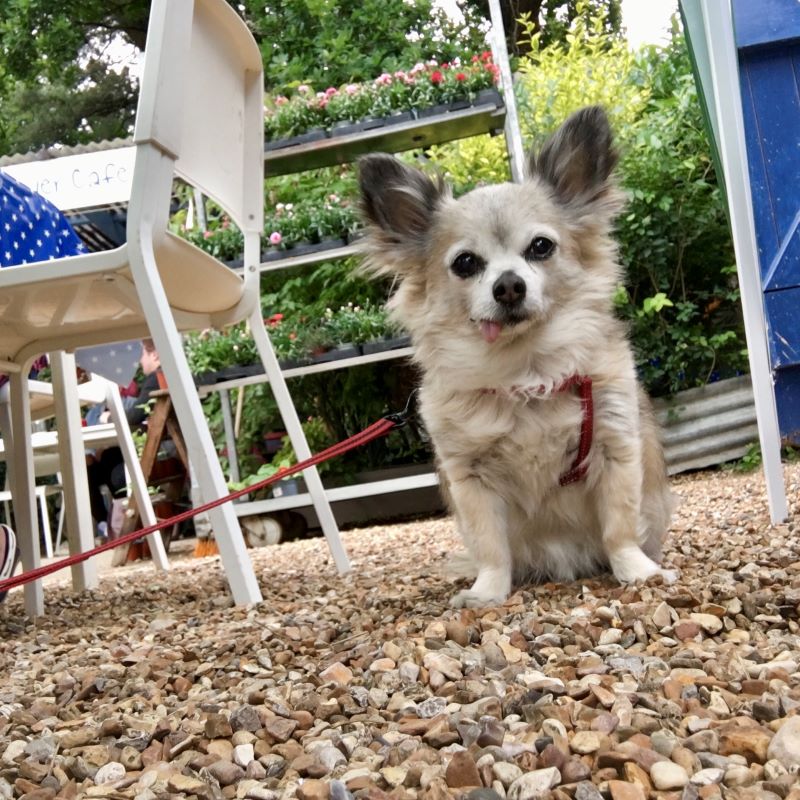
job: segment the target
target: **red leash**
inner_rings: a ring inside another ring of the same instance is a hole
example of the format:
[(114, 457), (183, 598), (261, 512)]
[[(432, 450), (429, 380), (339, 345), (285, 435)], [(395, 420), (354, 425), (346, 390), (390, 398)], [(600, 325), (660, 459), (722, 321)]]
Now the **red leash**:
[(406, 407), (402, 412), (387, 415), (360, 432), (290, 467), (283, 468), (273, 475), (252, 485), (192, 509), (186, 511), (145, 528), (137, 530), (82, 553), (70, 556), (52, 564), (39, 567), (28, 572), (13, 576), (0, 582), (0, 592), (28, 583), (65, 568), (86, 560), (98, 554), (134, 541), (168, 526), (182, 522), (204, 512), (270, 485), (288, 476), (340, 455), (385, 435), (396, 428), (401, 427), (408, 421), (413, 393)]

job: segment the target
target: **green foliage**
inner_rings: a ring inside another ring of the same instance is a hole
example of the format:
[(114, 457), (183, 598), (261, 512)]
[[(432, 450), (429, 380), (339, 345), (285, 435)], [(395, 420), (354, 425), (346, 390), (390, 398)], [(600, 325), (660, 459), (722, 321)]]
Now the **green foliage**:
[(629, 322), (642, 376), (651, 394), (667, 394), (745, 371), (747, 364), (732, 246), (723, 199), (715, 176), (684, 40), (676, 38), (667, 50), (645, 49), (639, 56), (632, 76), (652, 92), (642, 114), (626, 127), (620, 171), (629, 196), (628, 206), (617, 226), (622, 258), (627, 274), (627, 292), (618, 298), (618, 312)]
[(223, 261), (229, 261), (242, 258), (244, 244), (243, 235), (237, 227), (231, 224), (225, 224), (212, 227), (205, 231), (195, 228), (188, 231), (181, 231), (181, 235), (189, 241), (215, 257)]
[(557, 41), (546, 47), (542, 46), (541, 35), (529, 27), (531, 50), (529, 56), (520, 63), (517, 99), (523, 137), (528, 145), (538, 149), (550, 133), (554, 131), (569, 114), (582, 106), (600, 104), (606, 109), (613, 126), (623, 141), (628, 127), (641, 116), (649, 95), (649, 87), (643, 82), (632, 79), (636, 65), (636, 57), (625, 41), (617, 38), (609, 39), (605, 32), (607, 15), (603, 9), (587, 19), (590, 6), (585, 2), (577, 2), (578, 13), (563, 41)]
[(362, 225), (356, 204), (353, 200), (343, 199), (335, 193), (330, 193), (324, 200), (302, 201), (295, 203), (278, 203), (266, 212), (262, 252), (269, 246), (284, 249), (294, 243), (304, 241), (315, 243), (332, 238), (344, 238), (356, 232)]
[(302, 84), (326, 87), (370, 80), (382, 72), (393, 72), (407, 64), (434, 58), (449, 62), (458, 52), (481, 50), (483, 42), (478, 15), (468, 9), (466, 25), (456, 24), (429, 0), (276, 0), (267, 6), (259, 0), (244, 0), (244, 14), (260, 43), (263, 56), (268, 90), (285, 93)]
[(95, 0), (7, 0), (0, 16), (0, 93), (3, 98), (3, 113), (0, 119), (0, 153), (23, 152), (59, 142), (70, 145), (127, 135), (133, 119), (136, 100), (136, 87), (126, 68), (116, 71), (111, 68), (109, 44), (118, 38), (139, 47), (143, 46), (150, 0), (121, 0), (112, 4)]
[[(619, 37), (622, 23), (621, 0), (502, 0), (500, 5), (508, 52), (515, 57), (524, 57), (530, 52), (530, 32), (538, 33), (542, 48), (563, 40), (577, 18), (592, 19), (602, 12), (604, 25), (603, 31), (606, 36)], [(473, 7), (476, 12), (488, 18), (489, 14), (489, 0), (461, 0), (459, 4)]]
[[(324, 421), (318, 417), (310, 417), (301, 424), (311, 453), (318, 453), (331, 446), (335, 441)], [(288, 435), (282, 438), (280, 450), (274, 456), (272, 462), (281, 465), (294, 465), (298, 460)], [(318, 470), (322, 476), (334, 470), (334, 465), (330, 460), (318, 464)]]
[[(724, 470), (741, 473), (747, 473), (752, 472), (761, 467), (763, 459), (759, 442), (755, 442), (750, 444), (745, 454), (738, 460), (724, 464), (720, 467)], [(796, 463), (800, 458), (800, 449), (791, 445), (787, 445), (781, 448), (781, 460), (787, 463)]]
[[(615, 13), (605, 2), (594, 3), (584, 0), (577, 2), (535, 3), (537, 7), (519, 22), (526, 56), (518, 61), (515, 90), (521, 130), (527, 147), (539, 147), (550, 133), (572, 112), (585, 105), (600, 104), (605, 107), (615, 128), (622, 131), (641, 114), (648, 95), (647, 87), (631, 80), (636, 58), (622, 39), (608, 36), (609, 30), (618, 30), (618, 19), (612, 23), (609, 15)], [(504, 138), (487, 136), (473, 137), (431, 148), (429, 154), (432, 165), (453, 182), (457, 194), (482, 184), (508, 180), (510, 176)], [(558, 25), (559, 35), (545, 35)]]
[(355, 122), (364, 118), (388, 116), (395, 112), (408, 111), (461, 100), (473, 101), (481, 90), (493, 87), (497, 80), (498, 70), (489, 51), (484, 51), (479, 55), (462, 55), (450, 62), (420, 62), (410, 68), (383, 73), (370, 82), (345, 84), (338, 87), (330, 86), (323, 91), (314, 92), (309, 84), (301, 84), (290, 98), (281, 94), (266, 99), (265, 129), (268, 141), (294, 136), (315, 128), (331, 129), (337, 122)]

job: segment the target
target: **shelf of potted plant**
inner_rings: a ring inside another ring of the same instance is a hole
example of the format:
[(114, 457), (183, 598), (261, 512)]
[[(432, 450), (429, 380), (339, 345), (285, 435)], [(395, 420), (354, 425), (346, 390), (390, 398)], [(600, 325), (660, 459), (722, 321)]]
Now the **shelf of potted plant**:
[[(410, 338), (388, 321), (384, 308), (368, 304), (361, 306), (352, 303), (335, 310), (327, 309), (317, 320), (285, 320), (281, 313), (273, 314), (266, 323), (284, 375), (290, 378), (387, 360), (409, 357), (412, 353)], [(201, 394), (264, 382), (264, 369), (246, 332), (237, 327), (224, 331), (209, 332), (201, 336), (193, 336), (188, 339), (187, 351)]]
[(377, 151), (392, 153), (431, 146), (436, 144), (486, 133), (496, 134), (502, 131), (505, 121), (505, 107), (486, 104), (481, 106), (470, 106), (460, 110), (448, 111), (427, 117), (418, 117), (398, 124), (373, 128), (335, 137), (322, 138), (309, 143), (293, 145), (279, 150), (267, 151), (265, 155), (265, 169), (268, 176), (274, 176), (349, 162), (364, 154)]
[(291, 99), (280, 96), (267, 99), (265, 161), (266, 174), (274, 176), (350, 162), (360, 155), (373, 151), (396, 152), (427, 146), (483, 133), (499, 133), (503, 128), (506, 113), (502, 98), (496, 87), (498, 70), (489, 51), (449, 64), (418, 64), (410, 70), (383, 74), (370, 83), (333, 87), (317, 93), (302, 85)]

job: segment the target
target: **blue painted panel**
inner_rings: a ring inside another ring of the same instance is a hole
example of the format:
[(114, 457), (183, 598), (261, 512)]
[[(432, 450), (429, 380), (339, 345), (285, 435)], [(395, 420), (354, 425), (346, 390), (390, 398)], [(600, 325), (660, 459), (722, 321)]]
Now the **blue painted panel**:
[(800, 152), (800, 88), (797, 83), (800, 72), (800, 42), (777, 49), (748, 51), (740, 55), (740, 72), (746, 140), (759, 257), (763, 289), (768, 290), (800, 285)]
[(740, 81), (749, 173), (767, 327), (769, 350), (780, 428), (783, 436), (800, 442), (800, 59), (800, 0), (733, 0), (734, 29), (739, 57)]
[(782, 437), (789, 442), (800, 446), (800, 367), (792, 367), (786, 369), (778, 370), (775, 374), (775, 395)]
[(800, 37), (800, 4), (793, 0), (733, 0), (732, 6), (735, 25), (736, 44), (739, 49), (770, 43), (774, 43)]
[(785, 289), (778, 291), (765, 293), (765, 306), (767, 321), (771, 365), (773, 370), (787, 366), (800, 365), (800, 289)]

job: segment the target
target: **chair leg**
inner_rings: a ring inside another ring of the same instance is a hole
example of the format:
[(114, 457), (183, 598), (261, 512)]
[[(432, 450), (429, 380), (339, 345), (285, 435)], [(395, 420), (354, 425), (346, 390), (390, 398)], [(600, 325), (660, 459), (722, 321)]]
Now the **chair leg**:
[[(12, 491), (16, 533), (21, 553), (22, 568), (25, 573), (42, 565), (39, 544), (39, 528), (37, 519), (32, 446), (30, 436), (31, 423), (26, 364), (23, 373), (11, 373), (9, 390), (10, 398), (12, 455), (7, 462)], [(44, 613), (43, 591), (41, 579), (24, 584), (24, 602), (26, 613), (30, 616), (38, 616)]]
[[(311, 453), (297, 413), (271, 343), (267, 334), (259, 308), (250, 315), (249, 321), (252, 334), (269, 380), (271, 388), (297, 457), (301, 461), (310, 457)], [(337, 524), (316, 467), (312, 467), (303, 471), (303, 475), (315, 508), (316, 513), (338, 570), (342, 574), (350, 571), (350, 563), (340, 537)]]
[(62, 479), (60, 471), (56, 476), (57, 484), (61, 487), (59, 492), (61, 496), (58, 514), (58, 519), (57, 528), (54, 546), (54, 551), (57, 552), (61, 545), (63, 535), (65, 510)]
[[(61, 350), (49, 353), (53, 378), (56, 419), (59, 433), (58, 440), (59, 453), (62, 470), (66, 523), (68, 527), (70, 555), (84, 553), (94, 548), (94, 528), (91, 515), (85, 452), (81, 430), (75, 360), (73, 355), (68, 355)], [(99, 583), (96, 560), (93, 558), (71, 566), (73, 587), (77, 592), (95, 588)]]
[[(227, 486), (183, 350), (180, 336), (159, 277), (151, 242), (142, 242), (141, 252), (129, 242), (131, 270), (153, 340), (156, 346), (174, 406), (187, 446), (191, 466), (195, 469), (204, 502), (208, 502), (228, 494)], [(238, 604), (258, 603), (262, 597), (235, 512), (229, 501), (209, 512), (216, 540), (234, 600)]]
[(53, 558), (53, 544), (47, 503), (46, 490), (46, 486), (37, 486), (36, 491), (36, 495), (39, 506), (39, 512), (41, 520), (41, 530), (44, 544), (46, 558)]
[[(138, 511), (146, 526), (154, 525), (157, 521), (139, 460), (117, 387), (108, 381), (106, 401), (117, 435)], [(170, 569), (160, 532), (154, 532), (147, 537), (153, 562), (161, 570)]]

